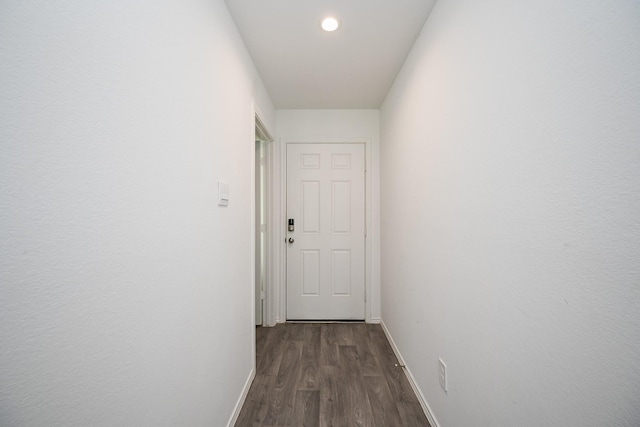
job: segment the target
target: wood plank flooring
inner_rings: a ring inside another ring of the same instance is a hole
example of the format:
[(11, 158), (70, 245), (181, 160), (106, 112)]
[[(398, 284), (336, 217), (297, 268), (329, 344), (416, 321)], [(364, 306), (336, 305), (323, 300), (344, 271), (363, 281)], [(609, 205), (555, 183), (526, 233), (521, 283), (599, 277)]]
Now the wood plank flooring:
[(357, 323), (284, 323), (272, 328), (257, 327), (256, 335), (257, 373), (235, 426), (270, 427), (392, 427), (396, 426), (419, 427), (428, 427), (429, 423), (402, 369), (395, 366), (397, 360), (380, 325)]

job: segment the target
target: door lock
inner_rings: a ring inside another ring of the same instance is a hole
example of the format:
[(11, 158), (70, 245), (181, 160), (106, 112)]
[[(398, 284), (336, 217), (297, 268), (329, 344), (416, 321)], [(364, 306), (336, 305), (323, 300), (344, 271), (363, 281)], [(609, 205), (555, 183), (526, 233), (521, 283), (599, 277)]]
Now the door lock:
[(289, 237), (288, 240), (288, 241), (290, 244), (294, 243), (294, 239), (293, 237)]

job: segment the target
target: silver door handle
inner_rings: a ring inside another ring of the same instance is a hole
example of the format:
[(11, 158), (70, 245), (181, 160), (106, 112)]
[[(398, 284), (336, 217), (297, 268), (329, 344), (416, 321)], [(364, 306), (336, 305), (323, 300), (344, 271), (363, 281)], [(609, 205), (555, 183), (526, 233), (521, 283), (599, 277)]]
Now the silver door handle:
[(291, 243), (289, 244), (294, 243), (294, 239), (293, 237), (289, 237), (288, 240), (288, 242)]

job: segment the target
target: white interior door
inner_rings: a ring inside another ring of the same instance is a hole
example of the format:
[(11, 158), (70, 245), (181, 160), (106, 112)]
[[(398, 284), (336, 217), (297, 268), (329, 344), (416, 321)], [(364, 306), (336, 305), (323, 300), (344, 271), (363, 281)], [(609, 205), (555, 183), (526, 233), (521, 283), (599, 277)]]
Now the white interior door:
[(364, 144), (287, 144), (287, 219), (294, 220), (294, 231), (287, 231), (287, 320), (313, 320), (364, 319), (365, 313), (365, 151)]

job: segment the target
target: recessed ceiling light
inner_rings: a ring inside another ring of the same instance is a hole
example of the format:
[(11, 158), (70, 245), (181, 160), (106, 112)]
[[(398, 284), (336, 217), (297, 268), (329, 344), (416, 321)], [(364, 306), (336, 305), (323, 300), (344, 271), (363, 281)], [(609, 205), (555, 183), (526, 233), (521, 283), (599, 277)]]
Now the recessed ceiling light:
[(337, 18), (333, 17), (328, 17), (324, 19), (323, 20), (321, 24), (322, 28), (322, 29), (328, 32), (331, 32), (337, 30), (340, 26), (340, 22)]

